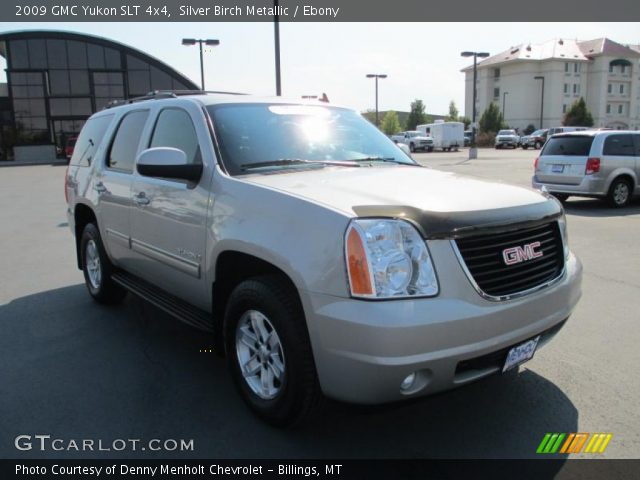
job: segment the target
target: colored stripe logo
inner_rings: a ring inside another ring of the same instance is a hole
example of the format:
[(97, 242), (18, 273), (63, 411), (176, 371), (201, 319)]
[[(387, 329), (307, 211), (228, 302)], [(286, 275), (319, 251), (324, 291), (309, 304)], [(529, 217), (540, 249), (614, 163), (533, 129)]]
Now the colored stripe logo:
[(567, 433), (546, 433), (543, 438), (536, 451), (539, 454), (570, 454), (585, 453), (600, 454), (604, 452), (613, 436), (611, 433)]

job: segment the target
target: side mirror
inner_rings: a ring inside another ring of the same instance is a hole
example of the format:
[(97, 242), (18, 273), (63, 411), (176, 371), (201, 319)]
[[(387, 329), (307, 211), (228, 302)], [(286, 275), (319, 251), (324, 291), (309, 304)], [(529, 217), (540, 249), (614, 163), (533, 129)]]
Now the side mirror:
[(403, 144), (397, 143), (398, 148), (404, 152), (405, 154), (411, 158), (412, 158), (411, 151), (410, 153), (410, 148), (405, 144)]
[(170, 147), (156, 147), (144, 150), (138, 156), (136, 161), (137, 169), (140, 174), (145, 176), (187, 180), (187, 181), (196, 182), (201, 178), (203, 168), (202, 164), (191, 164), (187, 163), (186, 153), (181, 150)]

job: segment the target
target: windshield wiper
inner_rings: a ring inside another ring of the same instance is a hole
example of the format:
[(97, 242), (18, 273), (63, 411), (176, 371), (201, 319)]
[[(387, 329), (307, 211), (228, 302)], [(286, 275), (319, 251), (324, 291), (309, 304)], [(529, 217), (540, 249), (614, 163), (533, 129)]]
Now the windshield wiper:
[(240, 167), (243, 171), (275, 166), (286, 166), (293, 165), (312, 164), (331, 165), (338, 166), (359, 167), (361, 166), (353, 161), (343, 161), (321, 160), (314, 160), (291, 158), (293, 159), (283, 159), (247, 164), (242, 164)]
[(395, 157), (365, 157), (363, 158), (359, 158), (352, 160), (355, 162), (371, 162), (375, 161), (382, 162), (386, 162), (412, 166), (417, 166), (417, 164), (414, 164), (400, 161), (395, 159)]

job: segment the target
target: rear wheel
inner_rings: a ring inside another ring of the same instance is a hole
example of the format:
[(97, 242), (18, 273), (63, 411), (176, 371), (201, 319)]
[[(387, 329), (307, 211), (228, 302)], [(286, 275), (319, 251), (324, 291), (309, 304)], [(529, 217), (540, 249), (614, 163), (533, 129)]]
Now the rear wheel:
[(540, 149), (541, 147), (541, 143), (538, 141), (536, 141), (534, 145), (535, 150), (536, 149)]
[(414, 153), (415, 151), (415, 147), (414, 143), (410, 143), (409, 147), (410, 151), (410, 152)]
[(617, 178), (611, 184), (607, 198), (609, 203), (612, 207), (619, 208), (627, 206), (631, 199), (632, 190), (631, 183), (625, 178)]
[(528, 146), (526, 145), (522, 145), (522, 149), (527, 150), (528, 148)]
[(303, 311), (294, 288), (283, 277), (271, 275), (247, 280), (238, 285), (232, 293), (225, 313), (224, 334), (229, 368), (237, 388), (244, 401), (254, 413), (267, 422), (276, 426), (288, 426), (300, 422), (316, 410), (322, 398)]
[(127, 292), (112, 280), (113, 267), (107, 255), (103, 245), (99, 231), (95, 224), (90, 223), (85, 226), (80, 243), (82, 266), (86, 285), (89, 292), (93, 299), (100, 303), (107, 304), (112, 304), (119, 303), (125, 297)]
[(553, 196), (562, 203), (566, 202), (569, 197), (569, 195), (561, 193), (552, 193)]

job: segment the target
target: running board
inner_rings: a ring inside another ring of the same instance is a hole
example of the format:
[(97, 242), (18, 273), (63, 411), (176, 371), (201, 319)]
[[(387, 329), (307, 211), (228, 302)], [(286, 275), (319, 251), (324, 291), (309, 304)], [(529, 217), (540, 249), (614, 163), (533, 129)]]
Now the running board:
[(209, 332), (213, 332), (213, 328), (212, 315), (157, 287), (131, 274), (122, 271), (118, 271), (111, 276), (112, 280), (130, 292), (154, 305), (176, 318), (196, 328)]

